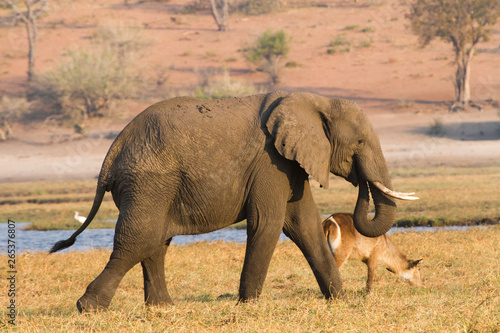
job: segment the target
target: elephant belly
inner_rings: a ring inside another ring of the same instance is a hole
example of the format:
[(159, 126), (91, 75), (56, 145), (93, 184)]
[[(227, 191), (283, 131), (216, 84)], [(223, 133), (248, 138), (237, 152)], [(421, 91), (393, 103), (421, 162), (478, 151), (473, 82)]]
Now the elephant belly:
[(240, 186), (236, 180), (231, 184), (222, 185), (220, 181), (211, 180), (203, 177), (197, 181), (190, 179), (182, 182), (183, 186), (180, 187), (178, 195), (174, 201), (173, 206), (177, 219), (179, 234), (196, 234), (205, 233), (221, 229), (242, 220), (246, 218), (245, 203), (247, 194), (245, 190), (245, 186)]

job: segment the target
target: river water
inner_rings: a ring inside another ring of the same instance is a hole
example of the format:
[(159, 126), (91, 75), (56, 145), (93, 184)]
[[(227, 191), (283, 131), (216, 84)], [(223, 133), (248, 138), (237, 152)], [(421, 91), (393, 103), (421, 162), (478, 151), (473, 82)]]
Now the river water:
[[(15, 235), (16, 254), (24, 251), (35, 252), (47, 252), (56, 242), (70, 237), (74, 230), (57, 230), (45, 231), (23, 230), (31, 223), (27, 222), (17, 222), (9, 227), (7, 223), (0, 223), (0, 254), (5, 254), (7, 250), (8, 237), (9, 233)], [(75, 244), (71, 247), (60, 252), (85, 251), (100, 248), (112, 249), (114, 232), (114, 229), (87, 229), (77, 237)], [(219, 241), (242, 243), (246, 242), (246, 230), (242, 229), (227, 228), (205, 234), (195, 235), (181, 235), (173, 237), (172, 244), (181, 245), (185, 245), (197, 242), (208, 241), (208, 242)], [(427, 231), (448, 230), (464, 231), (472, 227), (464, 227), (452, 226), (450, 227), (423, 227), (401, 228), (395, 227), (389, 230), (388, 234), (397, 232), (412, 231)], [(282, 241), (288, 239), (282, 232), (280, 239)], [(487, 226), (476, 226), (479, 228), (487, 228)]]

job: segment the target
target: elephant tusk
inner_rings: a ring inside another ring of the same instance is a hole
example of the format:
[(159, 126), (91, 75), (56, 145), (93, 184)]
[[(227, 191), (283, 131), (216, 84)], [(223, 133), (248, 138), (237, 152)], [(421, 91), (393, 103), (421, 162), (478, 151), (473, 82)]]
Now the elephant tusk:
[(416, 193), (413, 192), (411, 193), (403, 193), (394, 191), (389, 189), (379, 182), (377, 181), (372, 183), (372, 184), (385, 194), (390, 197), (402, 200), (417, 200), (420, 198), (418, 197), (412, 196)]

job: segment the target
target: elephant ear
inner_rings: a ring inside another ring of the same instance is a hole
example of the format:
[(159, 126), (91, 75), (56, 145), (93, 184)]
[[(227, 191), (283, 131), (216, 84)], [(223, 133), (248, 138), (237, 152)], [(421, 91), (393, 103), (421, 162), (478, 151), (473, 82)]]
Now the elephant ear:
[(325, 118), (322, 111), (326, 111), (330, 106), (330, 102), (327, 98), (312, 94), (302, 93), (291, 93), (285, 97), (281, 101), (271, 112), (266, 122), (266, 126), (269, 132), (274, 139), (274, 144), (278, 152), (284, 157), (288, 159), (297, 161), (307, 173), (320, 183), (321, 187), (328, 188), (328, 184), (330, 166), (331, 146), (330, 141), (326, 133)]

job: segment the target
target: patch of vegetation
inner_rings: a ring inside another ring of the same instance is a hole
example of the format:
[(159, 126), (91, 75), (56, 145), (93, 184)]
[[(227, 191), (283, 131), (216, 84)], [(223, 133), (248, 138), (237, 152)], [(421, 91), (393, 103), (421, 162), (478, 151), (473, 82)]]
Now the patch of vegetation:
[(3, 95), (0, 99), (0, 118), (10, 120), (18, 120), (22, 119), (23, 115), (29, 112), (31, 104), (25, 97), (20, 97)]
[(34, 83), (30, 88), (29, 97), (38, 103), (38, 110), (46, 110), (38, 112), (38, 115), (45, 118), (50, 117), (62, 120), (71, 120), (75, 122), (86, 118), (99, 116), (112, 99), (123, 99), (133, 96), (143, 79), (132, 69), (134, 61), (141, 55), (141, 51), (146, 44), (141, 36), (141, 30), (127, 27), (113, 27), (111, 28), (101, 28), (97, 33), (93, 35), (90, 47), (80, 47), (69, 50), (55, 68), (35, 77)]
[(254, 64), (258, 65), (260, 69), (269, 75), (272, 84), (277, 84), (280, 80), (279, 76), (283, 66), (283, 59), (287, 56), (290, 51), (290, 45), (291, 37), (283, 30), (279, 30), (275, 32), (269, 29), (260, 35), (254, 45), (245, 50), (245, 58)]
[(214, 58), (218, 57), (218, 56), (217, 52), (213, 51), (206, 51), (204, 56), (206, 59), (210, 58)]
[(0, 142), (8, 140), (12, 138), (14, 133), (10, 124), (14, 121), (21, 120), (25, 114), (29, 113), (31, 103), (27, 99), (23, 97), (16, 97), (12, 96), (10, 97), (5, 95), (0, 98)]
[(230, 2), (230, 12), (239, 13), (245, 15), (258, 15), (267, 14), (275, 11), (281, 8), (281, 0), (234, 0)]
[(301, 64), (296, 61), (292, 61), (294, 60), (286, 62), (285, 67), (288, 68), (297, 68), (302, 66)]
[(429, 129), (429, 131), (428, 133), (433, 136), (441, 137), (445, 135), (446, 135), (446, 130), (444, 125), (441, 119), (437, 118), (435, 118)]
[(457, 220), (449, 219), (442, 217), (438, 218), (418, 217), (409, 217), (398, 219), (395, 224), (395, 226), (408, 228), (411, 227), (433, 227), (458, 226), (466, 226), (489, 225), (497, 225), (500, 220), (500, 216), (496, 217), (490, 218), (480, 218), (472, 220)]
[(202, 77), (202, 81), (195, 91), (195, 96), (199, 98), (208, 99), (226, 98), (231, 97), (248, 96), (257, 93), (258, 91), (254, 84), (233, 79), (232, 79), (228, 70), (224, 70), (222, 77), (222, 79), (217, 79), (215, 75), (205, 73)]
[(366, 27), (360, 30), (361, 33), (367, 33), (376, 31), (373, 29), (375, 28), (370, 27)]
[(414, 101), (408, 100), (400, 99), (397, 104), (397, 108), (410, 108), (414, 106), (415, 105)]
[(354, 24), (346, 26), (343, 30), (344, 30), (348, 31), (357, 29), (360, 26), (356, 24)]
[(327, 51), (328, 54), (334, 54), (338, 52), (350, 52), (351, 48), (351, 43), (352, 42), (347, 39), (345, 34), (341, 34), (337, 36), (336, 37), (336, 38), (329, 43)]
[(372, 40), (370, 39), (371, 40), (367, 40), (361, 41), (359, 42), (358, 47), (362, 48), (366, 48), (371, 46), (372, 44)]
[(193, 14), (204, 11), (208, 11), (210, 9), (210, 5), (209, 1), (198, 0), (194, 0), (183, 6), (182, 6), (178, 12), (178, 14)]

